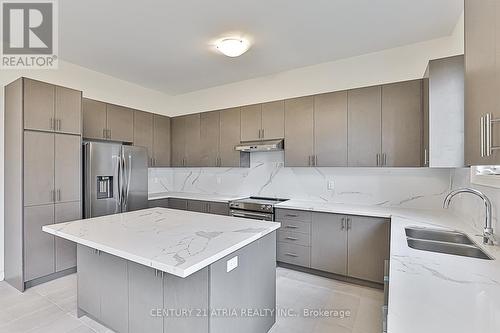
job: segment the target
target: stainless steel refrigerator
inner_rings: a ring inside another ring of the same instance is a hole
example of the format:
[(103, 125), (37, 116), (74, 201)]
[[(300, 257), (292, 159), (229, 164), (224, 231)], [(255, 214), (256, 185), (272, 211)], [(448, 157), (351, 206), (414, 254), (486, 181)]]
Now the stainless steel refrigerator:
[(91, 142), (85, 142), (83, 151), (84, 205), (84, 217), (88, 218), (148, 208), (148, 156), (146, 148), (113, 143)]

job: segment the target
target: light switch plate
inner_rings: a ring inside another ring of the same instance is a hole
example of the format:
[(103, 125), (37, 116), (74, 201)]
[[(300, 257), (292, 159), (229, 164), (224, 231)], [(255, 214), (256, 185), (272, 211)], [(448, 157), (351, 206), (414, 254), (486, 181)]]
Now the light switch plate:
[(233, 270), (238, 267), (238, 256), (236, 256), (227, 261), (227, 272), (229, 272)]

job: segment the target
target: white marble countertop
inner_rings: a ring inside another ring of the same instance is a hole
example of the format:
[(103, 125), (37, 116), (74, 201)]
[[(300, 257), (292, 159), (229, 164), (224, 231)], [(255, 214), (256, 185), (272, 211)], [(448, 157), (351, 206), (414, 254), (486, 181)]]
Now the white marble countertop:
[(160, 192), (158, 193), (149, 193), (148, 198), (150, 200), (162, 199), (167, 198), (175, 198), (191, 200), (195, 200), (217, 202), (221, 202), (226, 203), (230, 201), (245, 198), (248, 196), (236, 196), (217, 194), (192, 193), (186, 192)]
[(94, 218), (44, 226), (43, 231), (95, 249), (145, 265), (181, 277), (186, 277), (239, 249), (278, 229), (281, 224), (224, 216), (207, 214), (162, 208), (153, 208), (143, 210)]
[[(275, 206), (279, 208), (283, 208), (333, 213), (391, 218), (390, 271), (388, 318), (388, 333), (420, 333), (424, 332), (457, 333), (465, 333), (500, 332), (500, 246), (483, 246), (479, 231), (474, 229), (460, 218), (443, 209), (435, 211), (372, 206), (338, 204), (290, 200)], [(418, 226), (456, 230), (466, 233), (495, 260), (484, 260), (417, 250), (408, 247), (404, 228), (408, 226)]]

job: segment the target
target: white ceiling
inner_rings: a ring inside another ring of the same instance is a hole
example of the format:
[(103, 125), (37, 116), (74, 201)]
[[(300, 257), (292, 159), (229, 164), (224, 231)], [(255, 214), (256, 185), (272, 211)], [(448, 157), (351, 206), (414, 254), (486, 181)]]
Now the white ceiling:
[[(59, 1), (60, 23), (60, 57), (67, 61), (169, 94), (178, 94), (275, 73), (301, 67), (450, 35), (463, 9), (463, 0), (212, 0), (66, 0)], [(240, 58), (229, 58), (216, 53), (210, 43), (216, 38), (223, 37), (234, 32), (254, 40), (252, 48)]]

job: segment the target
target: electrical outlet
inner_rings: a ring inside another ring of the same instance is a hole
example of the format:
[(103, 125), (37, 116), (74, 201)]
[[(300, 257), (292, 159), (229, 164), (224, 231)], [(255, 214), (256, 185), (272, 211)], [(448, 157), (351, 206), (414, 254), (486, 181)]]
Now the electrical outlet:
[(334, 181), (332, 180), (328, 180), (327, 183), (327, 189), (331, 191), (332, 190), (334, 190)]
[(233, 270), (238, 267), (238, 256), (236, 256), (231, 259), (227, 261), (227, 272), (229, 272)]

